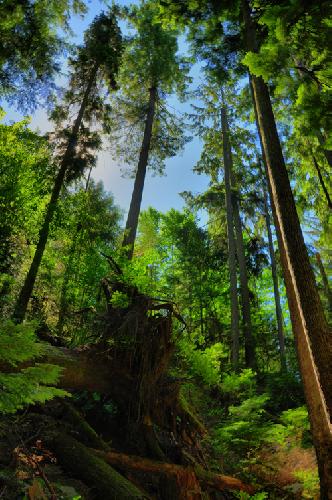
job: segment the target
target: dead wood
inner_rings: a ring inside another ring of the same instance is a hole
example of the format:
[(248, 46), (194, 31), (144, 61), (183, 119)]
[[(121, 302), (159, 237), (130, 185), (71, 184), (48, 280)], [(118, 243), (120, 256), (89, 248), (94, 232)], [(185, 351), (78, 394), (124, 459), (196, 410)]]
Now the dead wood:
[(60, 463), (65, 469), (91, 487), (98, 494), (97, 498), (101, 500), (107, 499), (111, 500), (128, 499), (149, 499), (150, 497), (116, 471), (102, 459), (98, 457), (88, 448), (67, 434), (61, 433), (57, 433), (45, 438), (46, 443), (55, 453)]
[[(163, 474), (173, 479), (175, 479), (179, 487), (183, 484), (190, 484), (191, 496), (181, 496), (178, 498), (201, 498), (201, 496), (194, 496), (200, 494), (200, 489), (197, 484), (197, 480), (203, 489), (211, 488), (218, 491), (231, 490), (243, 491), (250, 494), (254, 494), (255, 489), (252, 485), (247, 484), (236, 478), (214, 473), (206, 470), (200, 467), (186, 467), (170, 463), (159, 462), (137, 456), (131, 456), (119, 453), (113, 451), (105, 452), (99, 450), (95, 450), (96, 455), (103, 459), (108, 463), (119, 468), (122, 472), (137, 471), (153, 474)], [(185, 491), (183, 491), (182, 495), (185, 495)], [(196, 477), (196, 484), (194, 479)]]

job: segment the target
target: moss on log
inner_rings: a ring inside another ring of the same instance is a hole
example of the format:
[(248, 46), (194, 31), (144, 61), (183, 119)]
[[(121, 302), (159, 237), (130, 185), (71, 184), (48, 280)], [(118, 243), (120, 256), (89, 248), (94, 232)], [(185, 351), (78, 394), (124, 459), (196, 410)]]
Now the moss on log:
[(85, 446), (67, 434), (61, 433), (56, 433), (46, 438), (47, 443), (55, 453), (61, 465), (68, 471), (80, 479), (96, 491), (100, 500), (141, 499), (147, 500), (151, 497), (141, 491), (133, 484), (116, 471), (108, 464)]

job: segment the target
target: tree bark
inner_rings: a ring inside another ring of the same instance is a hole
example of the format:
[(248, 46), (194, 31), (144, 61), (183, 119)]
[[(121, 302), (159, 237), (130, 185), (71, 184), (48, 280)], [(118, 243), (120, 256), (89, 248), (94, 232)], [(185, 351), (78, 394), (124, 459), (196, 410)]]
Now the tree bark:
[(147, 499), (151, 498), (141, 491), (132, 483), (122, 476), (103, 460), (95, 455), (91, 450), (72, 437), (63, 433), (58, 432), (54, 435), (46, 439), (46, 443), (55, 453), (60, 463), (67, 470), (90, 486), (97, 492), (98, 496), (97, 498), (114, 500), (125, 499)]
[[(321, 485), (321, 500), (329, 499), (329, 494), (332, 490), (332, 437), (330, 416), (332, 409), (332, 355), (331, 334), (322, 308), (299, 221), (276, 126), (268, 88), (262, 78), (252, 75), (252, 82), (254, 99), (257, 110), (258, 122), (267, 165), (269, 183), (272, 195), (271, 201), (275, 219), (291, 317), (310, 420), (313, 439), (316, 451)], [(248, 1), (242, 1), (246, 47), (248, 51), (257, 52), (256, 32)]]
[(239, 366), (239, 339), (240, 335), (239, 324), (239, 310), (237, 284), (236, 259), (236, 245), (234, 233), (232, 199), (230, 173), (230, 163), (228, 157), (229, 152), (225, 138), (227, 134), (227, 129), (225, 128), (226, 120), (226, 111), (223, 107), (221, 111), (221, 116), (223, 136), (224, 177), (225, 185), (225, 195), (227, 222), (228, 252), (228, 256), (230, 283), (231, 320), (231, 357), (233, 370), (238, 372)]
[(122, 247), (126, 247), (126, 254), (129, 260), (132, 259), (137, 230), (143, 191), (149, 154), (155, 110), (155, 106), (157, 97), (157, 88), (153, 85), (149, 91), (149, 103), (146, 117), (144, 134), (140, 154), (131, 201), (126, 223), (125, 235), (122, 243)]
[[(195, 476), (204, 488), (209, 487), (219, 491), (232, 490), (243, 491), (253, 495), (255, 489), (250, 485), (244, 483), (240, 480), (236, 478), (219, 474), (212, 473), (200, 467), (186, 467), (174, 464), (154, 461), (136, 456), (131, 456), (111, 451), (110, 452), (96, 451), (97, 455), (105, 460), (109, 464), (117, 467), (123, 471), (138, 471), (156, 474), (160, 474), (164, 473), (169, 477), (176, 478), (182, 496), (177, 497), (182, 499), (203, 498), (200, 496), (187, 496), (190, 495), (200, 494), (199, 486), (195, 480)], [(189, 491), (188, 485), (191, 485), (192, 491)]]
[(236, 240), (236, 246), (239, 268), (240, 283), (241, 289), (243, 328), (245, 345), (245, 360), (246, 366), (255, 370), (257, 369), (257, 364), (255, 352), (255, 344), (252, 332), (249, 291), (248, 284), (248, 279), (246, 267), (244, 246), (242, 230), (242, 226), (234, 183), (233, 164), (226, 109), (222, 108), (223, 151), (224, 157), (224, 163), (229, 173), (231, 188), (231, 201), (233, 217), (233, 223), (235, 228)]
[(95, 81), (98, 68), (98, 64), (92, 68), (89, 81), (88, 81), (81, 105), (70, 136), (67, 147), (61, 162), (59, 171), (56, 177), (50, 201), (47, 207), (44, 221), (39, 233), (38, 241), (33, 259), (14, 308), (13, 319), (18, 323), (23, 322), (28, 305), (34, 286), (48, 238), (50, 226), (64, 181), (68, 169), (74, 156), (78, 138), (79, 131), (92, 88)]
[(278, 278), (277, 268), (272, 236), (270, 212), (269, 208), (268, 195), (262, 169), (260, 167), (260, 171), (262, 176), (262, 183), (264, 203), (264, 208), (268, 239), (268, 244), (270, 257), (271, 269), (273, 285), (275, 305), (278, 337), (280, 360), (282, 370), (286, 370), (285, 340), (284, 335), (284, 325), (280, 298)]
[(319, 181), (325, 195), (327, 202), (328, 208), (332, 210), (332, 203), (331, 198), (328, 191), (326, 186), (322, 175), (321, 170), (317, 161), (316, 157), (313, 154), (312, 156), (314, 165), (318, 175)]

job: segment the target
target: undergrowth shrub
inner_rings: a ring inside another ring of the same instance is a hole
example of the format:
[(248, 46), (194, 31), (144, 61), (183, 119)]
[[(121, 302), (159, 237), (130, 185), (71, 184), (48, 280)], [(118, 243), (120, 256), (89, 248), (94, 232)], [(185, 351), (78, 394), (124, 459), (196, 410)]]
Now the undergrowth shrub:
[(58, 381), (62, 368), (55, 365), (44, 363), (36, 363), (32, 366), (25, 368), (17, 368), (21, 363), (36, 359), (42, 355), (44, 351), (44, 345), (37, 341), (35, 333), (35, 325), (32, 323), (27, 323), (16, 325), (11, 321), (7, 320), (0, 323), (0, 361), (5, 371), (0, 372), (0, 413), (13, 413), (29, 404), (40, 402), (44, 402), (58, 396), (69, 396), (67, 392), (51, 386)]
[(318, 471), (316, 470), (299, 470), (294, 472), (295, 477), (302, 485), (303, 489), (300, 496), (304, 499), (311, 499), (318, 498), (320, 487)]
[(265, 442), (282, 446), (290, 446), (294, 445), (303, 446), (312, 445), (308, 438), (310, 428), (308, 412), (305, 406), (302, 406), (297, 408), (287, 410), (282, 412), (279, 419), (279, 422), (274, 424), (271, 423), (265, 430), (263, 438)]
[(225, 347), (220, 343), (216, 343), (202, 350), (200, 349), (196, 349), (194, 345), (185, 339), (181, 339), (178, 343), (178, 348), (181, 356), (185, 361), (188, 367), (188, 371), (190, 375), (199, 379), (209, 387), (220, 385), (220, 363), (225, 354)]
[(304, 439), (308, 442), (309, 426), (308, 414), (306, 407), (302, 406), (271, 414), (269, 410), (270, 404), (270, 396), (268, 392), (259, 393), (255, 373), (250, 370), (244, 370), (237, 374), (225, 374), (220, 385), (223, 400), (228, 402), (227, 410), (216, 423), (212, 432), (211, 444), (217, 456), (221, 456), (230, 467), (238, 468), (240, 463), (243, 471), (249, 466), (255, 463), (259, 455), (258, 450), (262, 447), (282, 447), (303, 446)]

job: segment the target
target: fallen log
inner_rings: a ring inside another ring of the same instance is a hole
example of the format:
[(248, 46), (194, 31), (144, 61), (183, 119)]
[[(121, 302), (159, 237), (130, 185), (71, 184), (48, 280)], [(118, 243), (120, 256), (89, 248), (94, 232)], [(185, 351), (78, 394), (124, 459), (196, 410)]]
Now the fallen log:
[[(242, 491), (253, 495), (256, 489), (251, 485), (247, 484), (236, 478), (229, 476), (214, 473), (206, 470), (199, 466), (193, 467), (187, 467), (169, 463), (159, 462), (137, 456), (131, 456), (124, 454), (111, 451), (106, 452), (98, 450), (94, 450), (95, 454), (109, 464), (114, 466), (125, 472), (142, 472), (154, 474), (162, 474), (174, 479), (179, 483), (183, 482), (184, 484), (188, 483), (188, 477), (192, 483), (193, 487), (191, 494), (195, 495), (199, 493), (197, 482), (205, 489), (210, 488), (220, 491), (229, 490), (233, 490)], [(202, 498), (193, 496), (182, 496), (181, 498)], [(195, 485), (194, 475), (197, 479)]]
[(107, 463), (88, 448), (67, 434), (57, 432), (49, 436), (45, 436), (45, 442), (54, 452), (64, 469), (80, 479), (98, 493), (97, 498), (110, 500), (129, 499), (149, 500), (150, 496), (143, 492), (136, 486), (116, 471)]

